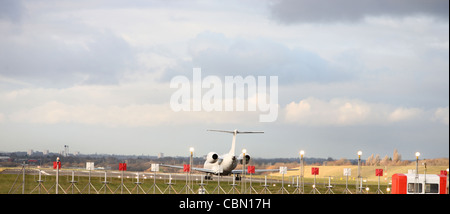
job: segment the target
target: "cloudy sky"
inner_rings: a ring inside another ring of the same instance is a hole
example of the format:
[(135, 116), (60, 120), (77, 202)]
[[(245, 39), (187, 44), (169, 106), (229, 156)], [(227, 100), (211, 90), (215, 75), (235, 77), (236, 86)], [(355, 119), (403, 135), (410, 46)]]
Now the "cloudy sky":
[[(160, 152), (170, 155), (187, 155), (189, 147), (194, 146), (198, 157), (212, 151), (225, 154), (230, 148), (231, 134), (206, 132), (208, 128), (245, 131), (262, 130), (265, 134), (237, 136), (237, 150), (244, 148), (254, 157), (296, 157), (301, 148), (311, 157), (355, 158), (357, 150), (362, 150), (364, 155), (376, 154), (392, 156), (393, 149), (398, 149), (404, 159), (414, 159), (414, 152), (420, 151), (424, 158), (449, 157), (449, 0), (340, 0), (294, 0), (198, 1), (173, 0), (128, 1), (0, 0), (0, 151), (50, 150), (57, 153), (69, 144), (71, 152), (155, 155)], [(223, 80), (226, 76), (278, 76), (278, 119), (269, 123), (258, 122), (259, 112), (242, 111), (222, 112), (174, 112), (170, 106), (170, 99), (176, 89), (170, 88), (170, 80), (179, 74), (192, 79), (193, 68), (201, 68), (203, 77), (213, 74)]]

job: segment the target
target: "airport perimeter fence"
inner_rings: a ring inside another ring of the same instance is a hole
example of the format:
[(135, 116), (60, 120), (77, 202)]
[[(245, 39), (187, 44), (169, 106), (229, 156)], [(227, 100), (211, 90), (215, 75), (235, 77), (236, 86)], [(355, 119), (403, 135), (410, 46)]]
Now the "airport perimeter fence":
[(0, 194), (7, 194), (359, 194), (384, 194), (389, 193), (389, 184), (386, 183), (380, 186), (376, 184), (360, 183), (352, 179), (345, 182), (340, 179), (335, 179), (331, 177), (322, 177), (312, 180), (311, 178), (303, 179), (298, 176), (283, 177), (262, 175), (257, 176), (246, 175), (237, 179), (231, 176), (214, 176), (212, 180), (206, 179), (204, 175), (199, 174), (179, 173), (135, 172), (91, 170), (71, 170), (33, 169), (21, 168), (23, 169), (5, 170), (0, 176)]

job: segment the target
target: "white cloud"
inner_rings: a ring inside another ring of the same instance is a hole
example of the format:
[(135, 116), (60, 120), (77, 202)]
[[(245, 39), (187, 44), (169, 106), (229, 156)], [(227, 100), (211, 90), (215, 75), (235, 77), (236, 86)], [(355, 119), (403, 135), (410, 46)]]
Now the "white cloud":
[[(385, 125), (397, 122), (406, 121), (424, 121), (433, 113), (424, 109), (418, 108), (395, 107), (391, 105), (385, 104), (371, 103), (356, 99), (334, 98), (328, 101), (311, 97), (299, 101), (298, 103), (294, 102), (289, 103), (283, 110), (285, 115), (284, 122), (311, 126), (334, 125), (340, 126), (355, 125), (370, 125), (374, 124), (379, 125)], [(434, 119), (448, 125), (448, 107), (446, 108), (440, 108), (434, 112)]]
[(96, 105), (70, 105), (55, 101), (51, 101), (33, 108), (12, 113), (9, 118), (10, 120), (15, 122), (36, 123), (48, 124), (69, 123), (75, 123), (95, 125), (117, 126), (121, 125), (128, 126), (148, 126), (155, 125), (170, 121), (169, 113), (164, 105), (155, 105), (151, 104), (141, 105), (130, 105), (122, 107), (116, 106), (111, 106), (103, 107)]
[(258, 117), (257, 113), (239, 112), (173, 112), (170, 108), (168, 103), (160, 104), (150, 104), (118, 106), (82, 105), (70, 105), (55, 101), (51, 101), (41, 105), (30, 109), (17, 111), (13, 113), (9, 116), (9, 120), (20, 123), (57, 124), (71, 123), (93, 125), (99, 125), (111, 127), (121, 126), (132, 127), (139, 127), (163, 125), (202, 124), (227, 124), (245, 123), (249, 121), (257, 121)]
[[(145, 126), (153, 126), (165, 124), (226, 124), (249, 123), (257, 121), (261, 112), (257, 111), (251, 112), (244, 111), (240, 112), (175, 112), (171, 110), (169, 103), (171, 94), (175, 90), (170, 88), (168, 84), (154, 83), (149, 76), (145, 79), (136, 80), (117, 85), (81, 85), (63, 89), (47, 88), (28, 88), (9, 91), (0, 93), (0, 110), (3, 114), (0, 120), (19, 123), (58, 124), (70, 123), (109, 126), (126, 126), (130, 127)], [(248, 102), (252, 103), (252, 96)]]
[(354, 100), (349, 99), (335, 98), (328, 101), (321, 100), (316, 98), (310, 97), (311, 98), (304, 99), (297, 103), (296, 102), (292, 102), (285, 107), (285, 121), (289, 123), (295, 123), (305, 125), (348, 125), (372, 123), (380, 123), (378, 116), (385, 114), (383, 105), (367, 103), (363, 101), (354, 99)]
[(443, 123), (444, 124), (449, 125), (449, 107), (447, 106), (448, 107), (438, 108), (434, 113), (434, 115), (432, 119)]
[[(0, 100), (3, 104), (0, 108), (0, 121), (6, 121), (24, 123), (58, 124), (63, 123), (71, 123), (110, 126), (126, 126), (130, 127), (147, 126), (154, 126), (166, 124), (251, 124), (258, 121), (259, 115), (267, 113), (258, 111), (242, 111), (220, 112), (214, 111), (210, 112), (204, 111), (175, 112), (171, 110), (169, 103), (170, 94), (174, 91), (166, 84), (157, 83), (147, 80), (135, 81), (113, 86), (102, 86), (98, 85), (78, 86), (62, 89), (27, 88), (0, 93)], [(434, 121), (438, 121), (448, 125), (448, 107), (434, 110), (427, 110), (419, 108), (408, 108), (379, 103), (374, 103), (359, 99), (335, 98), (327, 100), (310, 97), (296, 102), (291, 102), (280, 106), (278, 121), (280, 123), (305, 125), (310, 126), (341, 126), (364, 125), (384, 125), (404, 121), (426, 121), (429, 117)], [(253, 104), (255, 97), (250, 97), (243, 102)]]
[(406, 108), (400, 107), (396, 109), (389, 115), (389, 121), (396, 122), (400, 121), (413, 119), (418, 117), (419, 115), (423, 113), (423, 110), (418, 108)]

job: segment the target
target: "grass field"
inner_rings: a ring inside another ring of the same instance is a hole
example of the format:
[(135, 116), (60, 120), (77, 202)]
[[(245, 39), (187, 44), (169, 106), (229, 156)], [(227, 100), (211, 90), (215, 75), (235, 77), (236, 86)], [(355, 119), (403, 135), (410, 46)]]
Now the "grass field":
[[(72, 194), (72, 188), (74, 194), (89, 194), (120, 194), (121, 190), (120, 185), (121, 181), (118, 177), (112, 178), (108, 178), (108, 187), (103, 186), (103, 178), (97, 177), (92, 177), (91, 180), (92, 185), (89, 191), (88, 181), (88, 177), (76, 177), (77, 183), (73, 189), (70, 182), (71, 176), (60, 176), (59, 184), (60, 184), (59, 194)], [(6, 174), (0, 174), (0, 194), (6, 194), (10, 193), (17, 194), (22, 194), (22, 175)], [(143, 194), (144, 192), (148, 194), (153, 194), (153, 179), (141, 180), (140, 189), (135, 183), (136, 179), (124, 179), (124, 184), (126, 188), (123, 188), (123, 194)], [(156, 184), (164, 194), (185, 193), (185, 181), (181, 180), (176, 181), (172, 186), (174, 188), (168, 188), (167, 181), (157, 179)], [(291, 183), (292, 179), (285, 178), (284, 188), (287, 191), (281, 191), (281, 183), (268, 183), (268, 190), (273, 194), (277, 194), (297, 193), (296, 188)], [(25, 190), (25, 194), (39, 194), (38, 177), (34, 175), (26, 175)], [(55, 194), (55, 176), (42, 176), (43, 181), (40, 190), (40, 194)], [(233, 193), (238, 194), (243, 190), (240, 181), (236, 182), (237, 186), (233, 189), (231, 183), (222, 181), (220, 186), (224, 189), (219, 191), (221, 194), (228, 193)], [(322, 194), (327, 191), (328, 179), (317, 179), (316, 187)], [(206, 191), (210, 194), (217, 193), (217, 181), (209, 181), (205, 187)], [(339, 194), (344, 193), (345, 185), (333, 183), (333, 189), (334, 193)], [(253, 188), (252, 193), (262, 193), (264, 188), (262, 183), (255, 183), (251, 184)], [(312, 190), (313, 179), (307, 178), (305, 181), (305, 193), (309, 194)], [(364, 184), (363, 188), (370, 187), (369, 194), (375, 193), (378, 185), (368, 184)], [(355, 194), (355, 182), (349, 182), (349, 189)], [(200, 186), (197, 180), (193, 185), (194, 192), (197, 193)], [(246, 184), (247, 189), (246, 193), (250, 193), (249, 187), (251, 187), (248, 180)], [(386, 193), (387, 184), (381, 186), (382, 191)], [(155, 189), (155, 194), (162, 194), (159, 190)]]

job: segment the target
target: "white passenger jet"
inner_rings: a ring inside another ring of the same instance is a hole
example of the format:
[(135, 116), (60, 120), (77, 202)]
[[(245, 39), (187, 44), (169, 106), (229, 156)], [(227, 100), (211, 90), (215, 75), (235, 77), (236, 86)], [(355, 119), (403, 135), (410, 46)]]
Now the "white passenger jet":
[[(245, 132), (241, 132), (237, 130), (232, 131), (216, 130), (206, 130), (209, 131), (229, 133), (233, 134), (233, 138), (231, 148), (229, 152), (223, 155), (219, 155), (215, 152), (209, 152), (206, 157), (203, 168), (197, 168), (193, 167), (190, 169), (197, 171), (203, 172), (208, 174), (206, 177), (210, 179), (212, 177), (208, 176), (212, 174), (219, 175), (225, 175), (236, 174), (238, 175), (244, 172), (241, 170), (234, 170), (240, 162), (242, 164), (244, 160), (243, 153), (236, 157), (235, 153), (236, 137), (237, 134), (265, 133), (261, 131)], [(255, 173), (260, 172), (276, 172), (280, 169), (255, 169)], [(160, 164), (162, 166), (183, 169), (183, 166), (176, 166), (172, 165)], [(245, 152), (245, 164), (248, 164), (250, 160), (250, 155)]]

